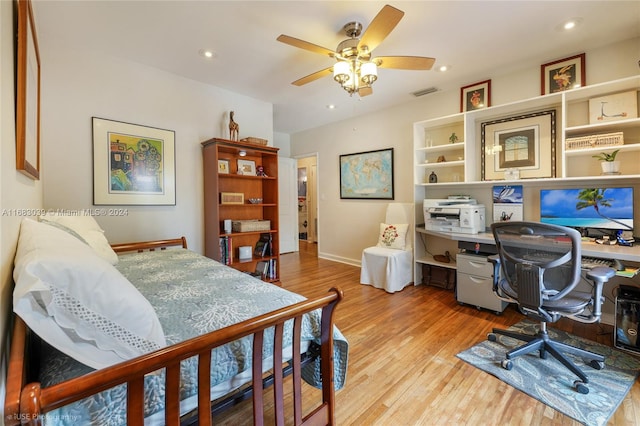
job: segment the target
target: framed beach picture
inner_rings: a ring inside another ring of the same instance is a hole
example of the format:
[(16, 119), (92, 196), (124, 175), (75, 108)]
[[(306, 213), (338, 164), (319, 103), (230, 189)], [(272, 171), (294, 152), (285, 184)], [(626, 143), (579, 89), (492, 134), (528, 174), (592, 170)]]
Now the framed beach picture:
[(341, 155), (339, 160), (340, 180), (340, 199), (381, 199), (394, 200), (393, 148), (379, 150)]
[(176, 205), (175, 174), (175, 131), (168, 130), (93, 117), (94, 205)]

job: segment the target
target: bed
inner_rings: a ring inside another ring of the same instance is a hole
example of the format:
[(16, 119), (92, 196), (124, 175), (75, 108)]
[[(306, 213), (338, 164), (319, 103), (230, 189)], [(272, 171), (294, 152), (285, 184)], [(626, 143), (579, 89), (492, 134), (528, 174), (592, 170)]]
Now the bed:
[[(333, 323), (333, 311), (344, 295), (339, 289), (332, 289), (324, 296), (310, 300), (188, 250), (185, 238), (117, 245), (107, 248), (100, 233), (92, 235), (75, 220), (49, 218), (39, 221), (23, 219), (14, 270), (14, 302), (15, 320), (10, 353), (5, 410), (5, 425), (25, 423), (53, 425), (97, 424), (104, 425), (141, 424), (211, 424), (212, 401), (224, 401), (214, 407), (229, 405), (225, 395), (252, 395), (254, 425), (264, 422), (265, 383), (272, 386), (275, 423), (283, 425), (285, 412), (293, 414), (293, 424), (334, 424), (334, 392), (345, 385), (348, 343)], [(57, 299), (64, 300), (57, 305), (69, 306), (99, 331), (91, 335), (75, 321), (71, 326), (66, 316), (51, 307)], [(302, 389), (312, 391), (303, 381), (321, 390), (321, 400), (316, 407), (302, 409)], [(284, 376), (290, 370), (293, 408), (284, 408)], [(50, 282), (64, 281), (60, 289)], [(46, 306), (47, 313), (36, 316)], [(59, 280), (60, 269), (65, 280)]]

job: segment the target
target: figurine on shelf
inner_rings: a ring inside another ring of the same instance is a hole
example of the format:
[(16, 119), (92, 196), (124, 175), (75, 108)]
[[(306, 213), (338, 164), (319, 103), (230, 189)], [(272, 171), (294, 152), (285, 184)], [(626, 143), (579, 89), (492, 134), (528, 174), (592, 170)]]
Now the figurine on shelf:
[(438, 155), (437, 162), (439, 163), (446, 162), (446, 159), (444, 155), (440, 155), (439, 157)]
[(234, 120), (234, 111), (230, 111), (229, 131), (230, 133), (229, 139), (231, 140), (238, 141), (239, 125)]
[(458, 142), (458, 138), (456, 134), (455, 135), (455, 131), (454, 134), (453, 132), (449, 138), (450, 143), (454, 144), (454, 143)]
[(264, 167), (262, 166), (257, 166), (256, 169), (256, 174), (257, 176), (268, 177), (264, 170)]

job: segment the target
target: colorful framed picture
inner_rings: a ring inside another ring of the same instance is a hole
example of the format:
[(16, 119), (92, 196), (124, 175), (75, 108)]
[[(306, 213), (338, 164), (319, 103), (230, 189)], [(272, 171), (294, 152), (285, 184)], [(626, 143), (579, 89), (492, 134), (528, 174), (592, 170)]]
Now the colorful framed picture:
[(541, 95), (560, 92), (584, 86), (586, 85), (585, 58), (585, 53), (558, 60), (541, 65)]
[(39, 51), (33, 12), (30, 0), (19, 0), (18, 5), (17, 66), (16, 111), (16, 169), (34, 180), (39, 180), (40, 162), (40, 64)]
[(225, 159), (219, 159), (218, 162), (218, 173), (223, 174), (229, 174), (230, 172), (230, 164), (229, 160)]
[(243, 160), (239, 159), (238, 158), (237, 163), (238, 174), (254, 176), (256, 176), (256, 165), (255, 161), (249, 160)]
[(460, 93), (460, 112), (466, 112), (485, 108), (491, 106), (491, 79), (476, 83), (462, 87)]
[(394, 200), (394, 192), (393, 153), (393, 148), (350, 154), (340, 155), (339, 165), (340, 171), (340, 199), (381, 199)]
[(505, 180), (505, 173), (510, 169), (518, 169), (520, 179), (535, 178), (554, 178), (556, 174), (556, 110), (545, 110), (481, 123), (481, 180), (485, 181), (498, 180)]
[(168, 130), (93, 117), (94, 205), (176, 205), (175, 174), (175, 131)]

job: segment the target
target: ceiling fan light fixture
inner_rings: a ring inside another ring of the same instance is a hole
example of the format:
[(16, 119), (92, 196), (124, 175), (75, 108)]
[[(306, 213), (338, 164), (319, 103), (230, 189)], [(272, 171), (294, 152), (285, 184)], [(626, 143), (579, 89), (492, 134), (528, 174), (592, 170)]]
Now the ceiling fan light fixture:
[(360, 68), (361, 80), (365, 85), (370, 85), (377, 80), (377, 65), (373, 62), (366, 62), (362, 63)]
[(342, 61), (338, 61), (333, 68), (333, 76), (334, 80), (343, 85), (348, 82), (350, 78), (350, 74), (352, 73), (350, 63)]

